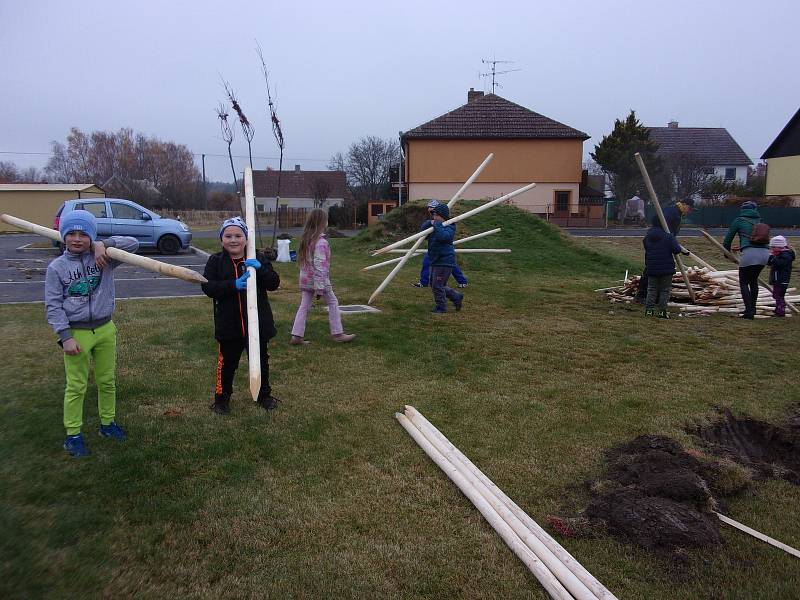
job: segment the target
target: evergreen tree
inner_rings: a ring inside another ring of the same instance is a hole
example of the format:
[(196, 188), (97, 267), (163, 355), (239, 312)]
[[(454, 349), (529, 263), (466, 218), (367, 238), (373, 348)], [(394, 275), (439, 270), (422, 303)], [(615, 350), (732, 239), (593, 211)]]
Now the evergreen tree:
[(612, 189), (618, 201), (623, 203), (637, 192), (641, 198), (647, 198), (647, 191), (634, 157), (636, 151), (641, 154), (657, 192), (660, 196), (663, 185), (663, 166), (660, 159), (655, 156), (658, 146), (654, 141), (650, 140), (648, 131), (636, 118), (635, 111), (631, 110), (626, 120), (616, 119), (612, 133), (603, 137), (600, 143), (595, 146), (595, 151), (590, 154), (592, 158), (609, 178)]

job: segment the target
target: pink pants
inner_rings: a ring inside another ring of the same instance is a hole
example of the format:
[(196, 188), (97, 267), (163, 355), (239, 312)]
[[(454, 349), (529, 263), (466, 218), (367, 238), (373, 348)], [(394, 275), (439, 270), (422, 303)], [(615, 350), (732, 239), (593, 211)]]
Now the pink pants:
[[(306, 323), (306, 319), (316, 292), (313, 290), (301, 290), (301, 302), (296, 315), (292, 329), (292, 336), (303, 337)], [(331, 334), (335, 335), (343, 333), (338, 301), (332, 289), (327, 289), (322, 295), (326, 302), (328, 307), (328, 315)]]

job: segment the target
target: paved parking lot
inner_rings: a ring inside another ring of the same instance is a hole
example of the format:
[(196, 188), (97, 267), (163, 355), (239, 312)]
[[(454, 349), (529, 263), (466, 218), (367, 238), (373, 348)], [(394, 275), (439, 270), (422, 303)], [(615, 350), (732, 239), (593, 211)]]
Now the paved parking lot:
[[(32, 235), (7, 234), (0, 236), (0, 304), (32, 302), (43, 302), (44, 294), (44, 282), (47, 265), (59, 255), (55, 248), (20, 251), (16, 248), (33, 243), (42, 243), (43, 237)], [(199, 286), (128, 265), (120, 265), (115, 272), (117, 298), (129, 298), (205, 296)], [(186, 252), (173, 256), (164, 256), (156, 253), (144, 254), (160, 260), (192, 269), (202, 273), (206, 260), (205, 256)]]

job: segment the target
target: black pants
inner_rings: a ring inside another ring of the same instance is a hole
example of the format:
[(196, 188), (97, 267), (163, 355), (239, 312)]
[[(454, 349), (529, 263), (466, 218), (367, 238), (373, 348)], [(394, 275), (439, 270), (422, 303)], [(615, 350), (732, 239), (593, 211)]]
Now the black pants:
[(647, 296), (648, 290), (649, 278), (648, 273), (646, 267), (645, 267), (642, 272), (640, 280), (638, 286), (636, 297), (644, 300)]
[[(231, 395), (233, 390), (233, 380), (243, 351), (247, 350), (247, 339), (242, 339), (218, 341), (219, 349), (216, 376), (216, 394)], [(261, 369), (261, 388), (259, 394), (259, 399), (272, 395), (269, 381), (269, 358), (267, 344), (262, 342), (260, 355)]]
[(752, 265), (744, 267), (740, 267), (739, 272), (740, 290), (745, 306), (744, 314), (748, 316), (754, 316), (756, 311), (756, 304), (759, 292), (758, 277), (764, 266), (762, 265)]

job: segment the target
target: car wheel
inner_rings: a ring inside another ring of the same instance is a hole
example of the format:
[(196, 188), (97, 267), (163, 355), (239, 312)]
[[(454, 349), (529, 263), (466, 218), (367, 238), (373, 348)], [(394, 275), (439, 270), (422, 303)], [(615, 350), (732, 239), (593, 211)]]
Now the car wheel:
[(180, 249), (180, 240), (176, 237), (172, 235), (163, 235), (158, 241), (157, 247), (160, 253), (165, 254), (177, 254)]

